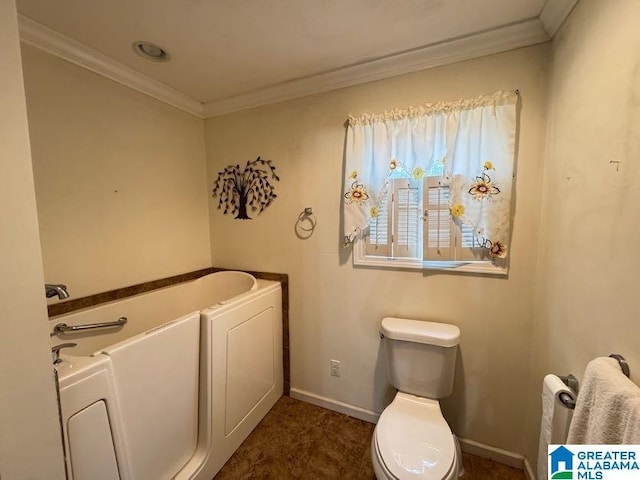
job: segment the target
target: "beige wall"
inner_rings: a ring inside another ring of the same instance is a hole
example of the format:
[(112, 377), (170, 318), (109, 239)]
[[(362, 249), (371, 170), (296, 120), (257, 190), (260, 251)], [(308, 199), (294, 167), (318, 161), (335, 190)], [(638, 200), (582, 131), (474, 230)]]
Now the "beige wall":
[[(640, 18), (638, 2), (582, 0), (551, 46), (533, 47), (207, 120), (205, 126), (208, 172), (205, 177), (202, 121), (41, 52), (25, 47), (24, 59), (47, 281), (68, 282), (74, 297), (210, 265), (209, 251), (216, 266), (290, 273), (292, 388), (379, 413), (391, 398), (380, 356), (378, 330), (380, 318), (391, 314), (459, 324), (463, 334), (454, 394), (442, 404), (453, 431), (464, 437), (527, 455), (535, 463), (540, 415), (540, 385), (545, 372), (581, 374), (590, 358), (618, 351), (630, 359), (634, 380), (640, 381), (639, 324), (635, 292), (633, 243), (639, 232), (633, 208), (640, 203), (640, 52), (640, 32), (628, 19)], [(340, 219), (344, 126), (347, 115), (445, 99), (455, 99), (514, 87), (521, 90), (520, 134), (517, 164), (515, 216), (509, 278), (354, 268), (341, 246)], [(45, 364), (46, 341), (39, 322), (44, 316), (40, 293), (36, 227), (24, 139), (26, 134), (19, 103), (8, 125), (3, 158), (21, 158), (2, 167), (8, 177), (2, 221), (15, 235), (2, 238), (2, 252), (15, 252), (1, 281), (14, 290), (1, 304), (3, 316), (13, 318), (34, 308), (2, 341), (5, 352), (14, 353), (34, 372), (28, 378), (2, 370), (14, 391), (2, 391), (2, 402), (19, 402), (28, 416), (38, 403), (38, 420), (21, 426), (15, 446), (2, 435), (2, 475), (9, 468), (44, 469), (23, 461), (20, 456), (6, 460), (20, 442), (32, 441), (53, 473), (60, 467), (50, 402), (51, 384)], [(209, 218), (205, 198), (219, 168), (258, 157), (272, 159), (282, 180), (277, 186), (278, 200), (259, 217), (243, 222), (222, 215), (211, 198)], [(313, 207), (319, 225), (309, 241), (295, 237), (294, 221), (306, 206)], [(3, 74), (1, 92), (16, 103), (17, 79)], [(329, 359), (342, 361), (342, 377), (329, 376)], [(0, 29), (15, 42), (14, 14), (9, 29)], [(23, 294), (14, 295), (16, 278)]]
[(202, 120), (30, 46), (23, 46), (24, 71), (45, 276), (48, 283), (65, 283), (74, 298), (210, 266), (206, 171)]
[[(637, 275), (639, 264), (636, 246), (640, 237), (637, 209), (640, 202), (640, 32), (637, 21), (640, 16), (640, 2), (624, 0), (582, 0), (554, 41), (551, 66), (547, 156), (545, 169), (540, 264), (537, 282), (534, 355), (532, 360), (533, 384), (539, 391), (544, 372), (572, 373), (581, 379), (587, 362), (597, 356), (620, 353), (629, 359), (633, 379), (640, 381), (640, 310)], [(533, 432), (527, 452), (534, 459), (540, 418), (539, 395), (528, 417)]]
[(37, 219), (22, 75), (15, 3), (10, 0), (0, 2), (0, 103), (2, 110), (0, 117), (0, 168), (2, 184), (0, 191), (0, 250), (2, 274), (0, 278), (0, 409), (0, 474), (4, 480), (25, 479), (43, 479), (60, 480), (65, 478), (49, 343)]
[[(536, 261), (545, 117), (548, 45), (524, 49), (207, 120), (206, 127), (209, 187), (218, 171), (227, 164), (243, 163), (259, 155), (274, 161), (281, 179), (277, 187), (278, 199), (260, 216), (252, 220), (237, 221), (215, 209), (215, 200), (211, 200), (211, 246), (214, 265), (288, 273), (290, 277), (292, 387), (379, 413), (391, 397), (380, 358), (378, 329), (381, 318), (390, 315), (436, 320), (459, 325), (463, 333), (454, 395), (443, 402), (445, 414), (457, 435), (517, 452), (523, 449), (522, 427), (525, 415), (519, 405), (520, 393), (525, 387), (530, 363), (533, 301), (532, 288)], [(517, 166), (518, 172), (510, 274), (508, 279), (432, 272), (407, 272), (354, 268), (341, 247), (340, 220), (340, 200), (342, 195), (344, 124), (348, 114), (379, 111), (428, 101), (451, 100), (518, 88), (521, 92), (520, 136)], [(294, 233), (294, 222), (304, 207), (312, 207), (319, 223), (310, 240), (299, 240)], [(342, 361), (342, 376), (338, 378), (329, 375), (329, 359)]]

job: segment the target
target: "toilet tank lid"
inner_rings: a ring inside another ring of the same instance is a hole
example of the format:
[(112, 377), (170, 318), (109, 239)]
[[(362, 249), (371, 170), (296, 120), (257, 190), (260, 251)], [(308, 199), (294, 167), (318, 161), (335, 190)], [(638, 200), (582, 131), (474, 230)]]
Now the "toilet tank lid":
[(385, 337), (396, 340), (410, 341), (420, 343), (444, 347), (452, 347), (458, 345), (460, 337), (460, 331), (458, 327), (453, 325), (441, 323), (416, 320), (391, 317), (387, 317), (382, 320), (381, 332)]

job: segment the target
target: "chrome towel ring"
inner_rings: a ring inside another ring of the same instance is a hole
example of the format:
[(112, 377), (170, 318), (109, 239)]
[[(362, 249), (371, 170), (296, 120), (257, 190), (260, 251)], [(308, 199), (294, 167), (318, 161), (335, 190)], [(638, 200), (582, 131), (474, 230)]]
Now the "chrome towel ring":
[(299, 214), (295, 224), (295, 232), (299, 239), (307, 239), (312, 235), (315, 228), (317, 224), (317, 220), (312, 208), (311, 207), (307, 207)]

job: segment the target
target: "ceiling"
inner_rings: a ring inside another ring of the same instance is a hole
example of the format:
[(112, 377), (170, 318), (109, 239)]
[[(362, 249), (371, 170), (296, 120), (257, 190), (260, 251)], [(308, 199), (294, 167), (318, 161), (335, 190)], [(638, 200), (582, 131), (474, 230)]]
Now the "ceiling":
[[(528, 0), (152, 0), (109, 0), (97, 1), (75, 0), (18, 0), (22, 40), (71, 60), (95, 71), (107, 68), (159, 92), (163, 90), (197, 111), (199, 106), (204, 116), (368, 81), (549, 40), (577, 0)], [(169, 51), (172, 59), (167, 63), (151, 62), (136, 54), (131, 47), (136, 40), (152, 41)], [(91, 62), (101, 64), (91, 69)]]

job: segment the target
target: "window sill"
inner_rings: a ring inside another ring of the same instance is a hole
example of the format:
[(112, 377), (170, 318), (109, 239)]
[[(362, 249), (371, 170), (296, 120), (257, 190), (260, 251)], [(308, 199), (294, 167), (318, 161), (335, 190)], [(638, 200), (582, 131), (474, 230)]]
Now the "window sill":
[(505, 267), (499, 266), (489, 261), (423, 261), (420, 259), (411, 259), (380, 257), (357, 255), (354, 248), (353, 265), (386, 269), (434, 270), (439, 271), (469, 273), (506, 276), (509, 270)]

